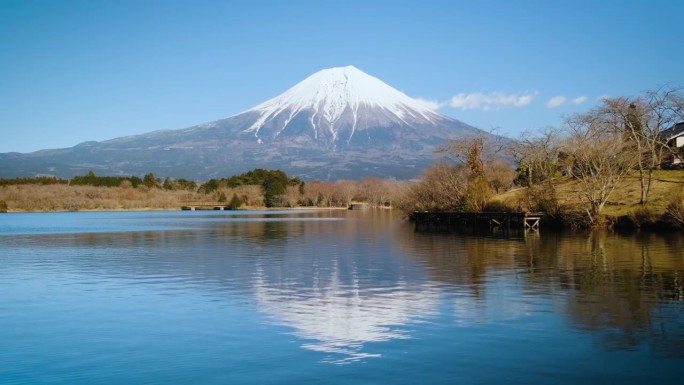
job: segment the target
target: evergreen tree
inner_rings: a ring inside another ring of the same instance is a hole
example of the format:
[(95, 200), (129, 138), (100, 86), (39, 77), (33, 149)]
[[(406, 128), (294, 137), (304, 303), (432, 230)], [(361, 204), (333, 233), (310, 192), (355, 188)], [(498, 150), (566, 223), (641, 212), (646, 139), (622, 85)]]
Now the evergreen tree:
[(162, 187), (166, 190), (173, 190), (174, 188), (173, 184), (170, 178), (168, 176), (164, 181)]
[(149, 188), (153, 188), (158, 186), (158, 182), (153, 173), (149, 172), (151, 173), (146, 174), (143, 179), (143, 185)]
[(233, 196), (230, 201), (228, 206), (229, 210), (236, 210), (242, 205), (242, 201), (240, 199), (237, 195), (238, 194), (233, 194)]
[(281, 205), (281, 198), (283, 194), (285, 194), (287, 186), (287, 178), (284, 173), (280, 172), (282, 175), (275, 173), (267, 176), (264, 181), (262, 185), (264, 189), (264, 198), (266, 207), (275, 207)]
[(219, 181), (215, 179), (211, 179), (199, 187), (199, 191), (208, 194), (219, 189)]

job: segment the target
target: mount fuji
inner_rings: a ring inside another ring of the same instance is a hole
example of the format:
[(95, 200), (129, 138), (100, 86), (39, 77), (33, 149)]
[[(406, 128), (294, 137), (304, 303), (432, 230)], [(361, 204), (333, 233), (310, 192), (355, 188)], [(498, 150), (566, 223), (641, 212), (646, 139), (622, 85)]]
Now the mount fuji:
[[(257, 106), (246, 112), (258, 114), (256, 121), (245, 130), (261, 140), (275, 141), (281, 134), (310, 137), (321, 144), (334, 148), (355, 143), (372, 142), (371, 129), (379, 127), (437, 125), (447, 117), (437, 113), (421, 102), (411, 98), (387, 85), (378, 79), (366, 74), (352, 66), (319, 71), (280, 95)], [(299, 132), (297, 127), (305, 129)]]
[(84, 174), (91, 170), (100, 175), (140, 175), (150, 172), (163, 176), (203, 179), (234, 175), (256, 168), (281, 169), (290, 175), (309, 180), (315, 179), (328, 180), (369, 176), (408, 178), (417, 176), (423, 168), (436, 161), (435, 151), (453, 140), (489, 134), (438, 112), (422, 101), (412, 98), (352, 66), (320, 70), (281, 94), (235, 116), (179, 130), (162, 130), (134, 136), (122, 137), (100, 142), (85, 142), (70, 148), (39, 151), (27, 154), (13, 153), (0, 154), (0, 177), (21, 177), (44, 174), (66, 177)]

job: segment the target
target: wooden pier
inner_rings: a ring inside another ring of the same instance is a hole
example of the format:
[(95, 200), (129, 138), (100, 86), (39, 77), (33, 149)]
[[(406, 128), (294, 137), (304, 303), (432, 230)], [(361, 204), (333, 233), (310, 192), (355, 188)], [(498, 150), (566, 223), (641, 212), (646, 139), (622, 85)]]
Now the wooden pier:
[(543, 214), (535, 212), (514, 212), (510, 213), (498, 212), (425, 212), (418, 211), (412, 213), (409, 218), (416, 223), (416, 229), (421, 230), (432, 230), (443, 231), (456, 230), (460, 228), (487, 229), (492, 230), (496, 229), (509, 230), (528, 230), (537, 231)]
[(187, 211), (206, 210), (230, 210), (230, 205), (225, 202), (195, 202), (193, 203), (186, 203), (181, 206), (181, 210)]

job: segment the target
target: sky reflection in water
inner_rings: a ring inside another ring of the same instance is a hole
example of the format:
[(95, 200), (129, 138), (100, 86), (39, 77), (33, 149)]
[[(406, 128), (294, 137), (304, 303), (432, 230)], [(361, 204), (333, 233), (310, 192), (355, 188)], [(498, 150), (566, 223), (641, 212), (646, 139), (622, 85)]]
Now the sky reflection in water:
[[(303, 212), (113, 213), (12, 214), (0, 217), (0, 338), (6, 347), (0, 358), (6, 365), (0, 371), (0, 381), (8, 383), (30, 383), (51, 378), (76, 383), (88, 383), (97, 375), (101, 383), (183, 381), (193, 376), (208, 384), (235, 380), (243, 383), (316, 382), (322, 376), (332, 383), (348, 383), (350, 374), (360, 383), (425, 381), (476, 383), (499, 381), (514, 383), (554, 381), (564, 383), (616, 380), (638, 383), (646, 378), (668, 380), (679, 374), (684, 342), (683, 300), (684, 240), (656, 236), (624, 237), (598, 233), (573, 235), (547, 234), (516, 240), (414, 232), (412, 226), (385, 212), (307, 211)], [(107, 372), (113, 362), (124, 371)]]

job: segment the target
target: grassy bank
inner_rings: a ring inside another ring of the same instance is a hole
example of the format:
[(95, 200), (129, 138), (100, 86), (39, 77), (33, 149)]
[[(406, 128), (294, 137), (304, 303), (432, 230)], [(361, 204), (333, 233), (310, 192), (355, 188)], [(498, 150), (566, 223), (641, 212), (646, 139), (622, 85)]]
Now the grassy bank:
[[(638, 176), (636, 172), (629, 175), (622, 180), (611, 194), (602, 212), (603, 220), (609, 225), (614, 225), (631, 227), (656, 226), (670, 227), (672, 220), (667, 209), (680, 200), (684, 191), (684, 170), (656, 170), (653, 176), (653, 180), (647, 204), (642, 206), (639, 202), (641, 190)], [(552, 183), (555, 193), (556, 207), (560, 210), (559, 214), (571, 218), (578, 218), (585, 214), (588, 206), (580, 181), (566, 177), (553, 179)], [(546, 185), (540, 185), (534, 190), (526, 188), (514, 189), (494, 197), (493, 201), (498, 202), (510, 207), (517, 207), (521, 204), (524, 206), (542, 194), (549, 195), (552, 189)], [(536, 207), (524, 207), (531, 210)]]

